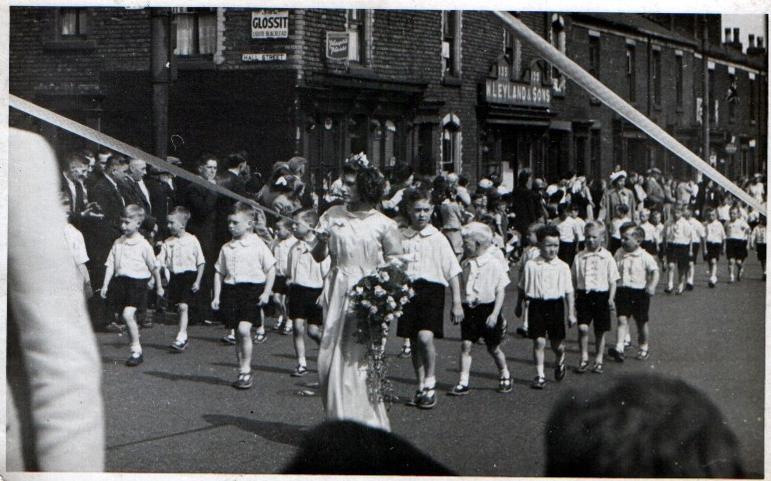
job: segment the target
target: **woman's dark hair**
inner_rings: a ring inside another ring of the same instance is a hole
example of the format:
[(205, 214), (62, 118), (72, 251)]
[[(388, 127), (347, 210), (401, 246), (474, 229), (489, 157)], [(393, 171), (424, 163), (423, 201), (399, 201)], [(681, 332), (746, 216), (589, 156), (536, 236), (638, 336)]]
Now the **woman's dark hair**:
[(201, 167), (205, 165), (209, 160), (213, 160), (219, 164), (220, 163), (218, 157), (212, 153), (206, 152), (199, 157), (197, 164), (198, 167)]
[(393, 167), (391, 178), (391, 182), (395, 185), (401, 184), (405, 182), (414, 172), (413, 168), (409, 164), (403, 163), (399, 163)]
[(435, 178), (432, 183), (432, 189), (431, 200), (432, 204), (437, 205), (441, 204), (445, 200), (454, 197), (454, 191), (445, 177), (440, 175)]
[(343, 175), (355, 175), (357, 189), (361, 200), (365, 203), (374, 205), (380, 202), (384, 194), (386, 181), (384, 177), (376, 167), (364, 166), (357, 162), (349, 162), (343, 165)]
[(531, 173), (529, 169), (524, 169), (519, 172), (517, 180), (517, 186), (521, 188), (527, 188), (527, 185), (531, 177)]
[(680, 380), (652, 375), (638, 375), (624, 378), (606, 391), (599, 393), (565, 393), (554, 406), (546, 426), (546, 477), (594, 477), (669, 478), (696, 477), (741, 478), (745, 476), (737, 440), (727, 425), (720, 411), (704, 394)]
[(242, 153), (238, 152), (237, 153), (233, 153), (227, 156), (226, 163), (228, 168), (236, 168), (243, 163), (247, 161), (246, 157)]

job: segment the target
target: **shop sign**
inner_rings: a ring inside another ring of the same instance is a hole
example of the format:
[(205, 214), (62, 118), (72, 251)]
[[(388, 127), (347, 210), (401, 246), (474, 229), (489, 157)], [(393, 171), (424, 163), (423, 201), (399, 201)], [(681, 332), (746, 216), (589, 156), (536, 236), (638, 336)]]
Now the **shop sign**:
[(501, 104), (532, 107), (542, 107), (549, 108), (551, 100), (551, 88), (547, 86), (543, 86), (541, 80), (541, 72), (535, 68), (531, 71), (529, 82), (512, 81), (509, 74), (508, 67), (501, 63), (496, 64), (497, 78), (487, 78), (485, 85), (485, 102), (493, 104)]
[(286, 61), (287, 59), (287, 53), (243, 53), (241, 57), (242, 62), (263, 62)]
[(730, 155), (734, 155), (737, 151), (737, 147), (735, 143), (730, 143), (725, 145), (725, 152)]
[(352, 44), (350, 32), (326, 32), (326, 57), (331, 60), (338, 61), (345, 61), (349, 59)]
[(253, 39), (263, 39), (288, 38), (289, 28), (289, 14), (288, 10), (259, 10), (252, 13), (251, 27)]

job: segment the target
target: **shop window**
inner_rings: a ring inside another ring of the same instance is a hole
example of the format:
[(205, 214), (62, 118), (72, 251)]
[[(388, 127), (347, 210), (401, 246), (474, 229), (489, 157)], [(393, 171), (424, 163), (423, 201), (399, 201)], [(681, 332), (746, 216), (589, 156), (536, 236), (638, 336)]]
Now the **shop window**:
[(585, 175), (586, 163), (586, 137), (582, 136), (575, 136), (574, 138), (575, 150), (574, 154), (575, 164), (575, 168), (574, 170), (577, 175)]
[(636, 102), (636, 49), (635, 45), (628, 45), (626, 47), (626, 74), (628, 89), (628, 98), (630, 102)]
[(459, 118), (454, 114), (447, 114), (442, 121), (442, 152), (440, 172), (459, 172), (461, 163), (461, 127)]
[(353, 62), (359, 63), (363, 65), (370, 63), (370, 54), (371, 34), (369, 30), (369, 25), (372, 13), (370, 10), (360, 9), (348, 9), (346, 12), (347, 29), (353, 36), (351, 43), (353, 48), (348, 58)]
[(461, 76), (461, 11), (442, 11), (441, 20), (442, 18), (442, 52), (443, 72), (445, 76), (457, 77)]
[(682, 54), (678, 55), (676, 53), (675, 60), (675, 72), (676, 80), (675, 78), (676, 98), (676, 106), (678, 110), (682, 110), (683, 106), (683, 95), (684, 69), (683, 58)]
[(57, 26), (58, 35), (60, 39), (83, 38), (88, 34), (87, 19), (88, 13), (88, 9), (84, 8), (60, 8), (58, 13)]
[(363, 115), (355, 115), (348, 120), (348, 129), (350, 145), (350, 150), (349, 154), (354, 155), (363, 152), (367, 154), (370, 159), (373, 154), (369, 151), (368, 140), (368, 126), (367, 117)]
[(372, 119), (370, 122), (370, 148), (368, 152), (368, 158), (383, 171), (388, 171), (396, 164), (395, 151), (396, 124), (393, 121)]
[(749, 106), (748, 105), (750, 118), (751, 123), (756, 123), (757, 119), (757, 105), (756, 107), (757, 100), (756, 83), (754, 74), (750, 73), (749, 90), (750, 97)]
[(651, 78), (653, 93), (653, 102), (654, 106), (661, 107), (661, 78), (662, 74), (661, 69), (661, 50), (652, 50), (651, 69)]
[(383, 151), (383, 165), (385, 170), (390, 170), (396, 164), (395, 147), (395, 141), (397, 129), (395, 123), (390, 120), (386, 120), (384, 124)]
[[(549, 36), (549, 40), (552, 45), (562, 53), (566, 55), (566, 36), (565, 21), (562, 15), (554, 13), (550, 16)], [(556, 67), (551, 66), (548, 73), (550, 77), (553, 91), (558, 94), (564, 93), (567, 82), (565, 76)]]
[(513, 35), (509, 29), (504, 27), (504, 52), (507, 60), (508, 60), (511, 67), (511, 78), (516, 81), (520, 80), (522, 73), (522, 48), (521, 41)]
[(213, 56), (217, 46), (217, 8), (198, 8), (176, 7), (172, 8), (173, 20), (176, 26), (176, 47), (174, 51), (175, 55), (182, 57), (205, 56)]

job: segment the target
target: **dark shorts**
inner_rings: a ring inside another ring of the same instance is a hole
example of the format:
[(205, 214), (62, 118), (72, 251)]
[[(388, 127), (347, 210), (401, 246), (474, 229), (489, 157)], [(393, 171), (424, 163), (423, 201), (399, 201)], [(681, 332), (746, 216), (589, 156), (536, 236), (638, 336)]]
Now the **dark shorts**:
[(576, 253), (576, 242), (562, 242), (562, 240), (559, 244), (558, 257), (570, 266), (571, 266), (575, 257)]
[(697, 262), (697, 258), (700, 248), (701, 244), (699, 243), (692, 243), (691, 251), (690, 262), (696, 263)]
[(635, 321), (646, 323), (649, 319), (649, 315), (650, 297), (644, 289), (637, 289), (625, 287), (618, 287), (615, 300), (617, 315), (627, 317), (634, 317)]
[(424, 330), (431, 331), (437, 339), (443, 338), (443, 333), (445, 298), (445, 289), (443, 285), (419, 279), (411, 283), (416, 296), (405, 306), (403, 316), (398, 320), (397, 336), (405, 338), (416, 338), (419, 331)]
[(494, 347), (500, 345), (504, 336), (504, 323), (503, 318), (499, 315), (495, 328), (487, 328), (486, 321), (494, 309), (494, 303), (488, 303), (486, 304), (480, 304), (474, 307), (467, 304), (463, 304), (464, 318), (461, 324), (461, 337), (462, 341), (466, 341), (477, 342), (480, 338), (484, 338), (485, 344), (489, 347)]
[(197, 272), (192, 271), (176, 274), (171, 274), (167, 290), (168, 298), (170, 304), (173, 305), (183, 304), (192, 305), (195, 301), (196, 294), (191, 291), (192, 287), (197, 277)]
[(223, 284), (220, 299), (220, 307), (219, 311), (221, 320), (228, 329), (236, 329), (241, 321), (249, 322), (253, 324), (259, 322), (261, 318), (258, 303), (259, 297), (263, 292), (265, 286), (264, 283), (253, 283)]
[(748, 256), (747, 247), (747, 241), (739, 239), (726, 239), (726, 257), (729, 259), (738, 259), (743, 261)]
[(108, 302), (113, 312), (121, 313), (125, 307), (133, 307), (140, 311), (146, 308), (147, 304), (148, 284), (151, 278), (141, 279), (137, 279), (123, 276), (113, 277), (108, 287)]
[(272, 290), (272, 294), (280, 294), (284, 295), (288, 293), (288, 290), (286, 282), (286, 277), (281, 275), (276, 275), (275, 278)]
[(714, 259), (719, 261), (722, 249), (722, 243), (712, 243), (708, 242), (706, 245), (705, 260), (708, 261)]
[(655, 241), (648, 240), (641, 243), (641, 247), (646, 251), (653, 256), (655, 256), (658, 254), (658, 250), (657, 245)]
[(576, 290), (575, 306), (576, 310), (578, 324), (591, 325), (594, 321), (594, 332), (598, 333), (610, 331), (611, 327), (611, 320), (610, 311), (608, 303), (609, 299), (609, 292), (588, 292), (581, 290)]
[(765, 269), (766, 255), (766, 244), (764, 243), (762, 244), (758, 243), (760, 244), (756, 244), (756, 248), (757, 256), (758, 260), (763, 264), (763, 269)]
[(673, 244), (671, 243), (668, 245), (667, 256), (668, 263), (676, 263), (678, 270), (684, 273), (688, 266), (690, 260), (689, 253), (689, 244)]
[(291, 284), (288, 288), (287, 315), (291, 319), (302, 319), (306, 320), (308, 324), (321, 326), (323, 316), (322, 311), (322, 307), (316, 303), (323, 290), (322, 288), (315, 288), (307, 287), (295, 284)]
[(528, 336), (532, 339), (548, 337), (551, 341), (559, 341), (566, 337), (564, 301), (561, 297), (560, 299), (545, 300), (541, 299), (528, 299)]

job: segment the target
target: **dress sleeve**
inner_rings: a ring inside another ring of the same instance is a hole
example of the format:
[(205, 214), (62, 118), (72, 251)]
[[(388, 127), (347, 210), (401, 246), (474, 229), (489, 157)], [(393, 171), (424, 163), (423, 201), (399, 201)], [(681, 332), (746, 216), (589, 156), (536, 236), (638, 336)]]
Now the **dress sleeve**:
[(83, 235), (79, 231), (75, 230), (75, 241), (76, 245), (73, 253), (75, 260), (77, 264), (84, 264), (88, 262), (89, 258), (87, 252)]

